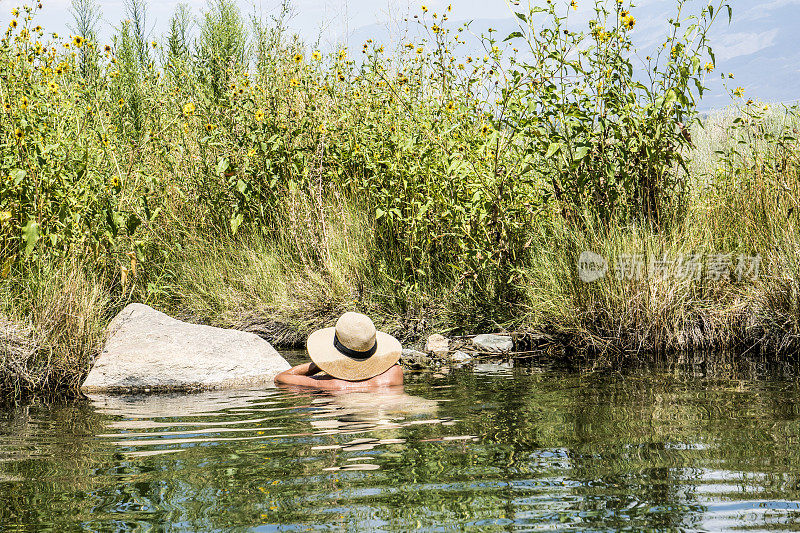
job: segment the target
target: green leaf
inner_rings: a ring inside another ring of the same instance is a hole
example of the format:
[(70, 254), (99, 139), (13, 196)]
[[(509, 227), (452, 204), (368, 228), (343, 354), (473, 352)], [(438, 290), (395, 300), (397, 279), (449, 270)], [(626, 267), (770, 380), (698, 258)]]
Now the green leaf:
[(127, 218), (125, 223), (128, 236), (132, 236), (141, 223), (141, 219), (137, 215), (132, 213)]
[(216, 173), (220, 174), (224, 173), (229, 167), (229, 165), (228, 161), (224, 158), (220, 158), (218, 161), (216, 168)]
[(587, 146), (580, 146), (575, 149), (573, 156), (573, 160), (576, 161), (582, 160), (586, 155), (588, 153), (589, 147)]
[(692, 58), (692, 72), (693, 74), (698, 72), (700, 67), (700, 59), (697, 55)]
[(422, 218), (427, 211), (430, 207), (433, 201), (429, 199), (428, 202), (421, 207), (418, 213), (418, 217)]
[(378, 220), (380, 219), (386, 214), (384, 210), (380, 208), (376, 208), (375, 215), (376, 220)]
[(10, 172), (10, 176), (13, 181), (15, 186), (18, 186), (26, 176), (26, 171), (20, 169), (16, 169)]
[(112, 237), (116, 238), (118, 231), (118, 227), (117, 220), (115, 214), (109, 204), (109, 206), (105, 211), (106, 222), (111, 230)]
[(237, 233), (238, 229), (242, 223), (243, 221), (243, 215), (240, 213), (232, 217), (231, 221), (230, 222), (231, 226), (231, 230), (234, 235)]
[(38, 223), (33, 220), (29, 220), (27, 224), (22, 229), (22, 237), (25, 244), (25, 258), (28, 258), (32, 252), (40, 236), (40, 227)]
[(13, 262), (14, 258), (10, 256), (5, 262), (3, 266), (0, 270), (0, 279), (5, 279), (9, 276), (10, 272)]
[(502, 41), (505, 42), (515, 38), (521, 38), (525, 36), (519, 31), (515, 31), (511, 33)]
[(549, 158), (551, 157), (559, 151), (560, 151), (562, 147), (561, 143), (555, 142), (557, 143), (550, 143), (547, 150), (545, 157), (545, 158)]
[(668, 89), (665, 95), (664, 106), (664, 107), (669, 108), (673, 105), (677, 98), (677, 95), (674, 89)]

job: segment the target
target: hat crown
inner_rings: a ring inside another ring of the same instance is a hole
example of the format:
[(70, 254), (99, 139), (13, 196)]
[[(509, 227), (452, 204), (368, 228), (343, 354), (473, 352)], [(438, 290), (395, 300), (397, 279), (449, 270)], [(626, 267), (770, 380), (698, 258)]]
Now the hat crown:
[(342, 315), (338, 320), (335, 327), (335, 332), (339, 342), (345, 347), (351, 350), (359, 352), (365, 352), (370, 350), (376, 345), (376, 329), (371, 319), (367, 316), (360, 313), (348, 312)]

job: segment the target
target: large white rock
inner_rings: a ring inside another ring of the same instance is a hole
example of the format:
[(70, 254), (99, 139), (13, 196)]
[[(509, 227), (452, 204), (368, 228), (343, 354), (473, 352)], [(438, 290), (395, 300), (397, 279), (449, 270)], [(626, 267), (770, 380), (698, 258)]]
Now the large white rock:
[(272, 385), (276, 374), (291, 367), (268, 342), (254, 334), (250, 333), (182, 322), (142, 304), (129, 304), (108, 325), (108, 340), (81, 388), (87, 392), (129, 392), (234, 388), (267, 385)]

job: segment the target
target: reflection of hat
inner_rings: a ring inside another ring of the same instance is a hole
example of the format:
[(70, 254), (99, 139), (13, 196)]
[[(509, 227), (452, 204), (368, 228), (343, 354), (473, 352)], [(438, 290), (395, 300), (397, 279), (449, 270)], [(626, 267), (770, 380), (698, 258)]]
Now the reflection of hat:
[(341, 316), (334, 327), (317, 330), (308, 337), (307, 350), (312, 361), (321, 369), (333, 377), (351, 381), (364, 380), (381, 374), (397, 363), (401, 355), (402, 347), (399, 341), (389, 334), (377, 331), (370, 318), (360, 313), (348, 312)]

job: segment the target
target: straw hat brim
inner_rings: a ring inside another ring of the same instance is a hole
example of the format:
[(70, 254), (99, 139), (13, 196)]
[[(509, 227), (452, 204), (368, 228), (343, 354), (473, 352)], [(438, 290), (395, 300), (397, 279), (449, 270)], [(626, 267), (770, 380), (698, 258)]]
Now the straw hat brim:
[(312, 361), (323, 371), (335, 378), (351, 381), (359, 381), (371, 378), (381, 374), (397, 363), (401, 357), (402, 347), (400, 342), (392, 336), (386, 333), (378, 331), (376, 335), (377, 348), (375, 354), (364, 360), (357, 360), (341, 353), (335, 348), (334, 343), (335, 328), (331, 327), (315, 331), (309, 337), (307, 343), (307, 350)]

